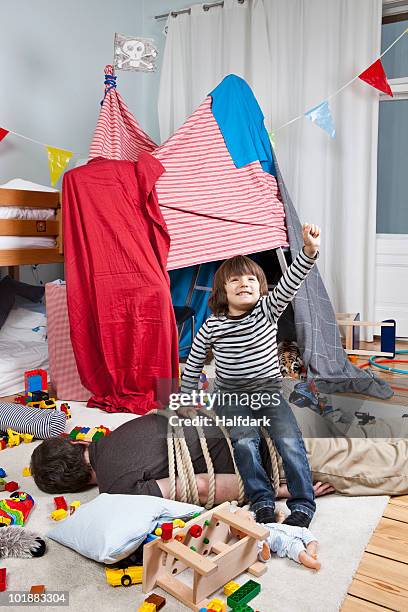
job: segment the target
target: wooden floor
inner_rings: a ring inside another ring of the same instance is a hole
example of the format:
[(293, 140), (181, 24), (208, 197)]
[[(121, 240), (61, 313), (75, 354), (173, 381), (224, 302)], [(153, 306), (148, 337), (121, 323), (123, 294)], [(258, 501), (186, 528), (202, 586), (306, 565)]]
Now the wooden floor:
[[(408, 495), (391, 498), (378, 525), (371, 538), (352, 582), (348, 590), (348, 594), (342, 607), (342, 612), (348, 612), (384, 610), (408, 611)], [(392, 385), (398, 387), (391, 402), (408, 405), (408, 377), (398, 376), (385, 373), (380, 375)], [(408, 349), (407, 343), (396, 347), (402, 349)], [(408, 365), (404, 364), (400, 369), (408, 369)]]

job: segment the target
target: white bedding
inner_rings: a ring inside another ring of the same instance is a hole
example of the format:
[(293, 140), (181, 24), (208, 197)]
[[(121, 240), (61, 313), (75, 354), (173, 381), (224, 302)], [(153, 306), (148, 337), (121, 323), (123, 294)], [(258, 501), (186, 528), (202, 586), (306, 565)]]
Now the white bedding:
[(53, 248), (56, 246), (56, 242), (54, 238), (50, 237), (46, 237), (26, 236), (21, 237), (19, 236), (0, 236), (0, 250), (6, 249), (35, 248)]
[[(40, 368), (48, 370), (48, 347), (46, 339), (46, 316), (42, 313), (33, 312), (24, 308), (17, 307), (12, 310), (0, 331), (0, 397), (8, 396), (24, 390), (24, 371)], [(38, 331), (32, 331), (38, 327)]]
[[(13, 206), (0, 206), (0, 219), (33, 220), (51, 220), (55, 218), (55, 209), (50, 209), (26, 208), (21, 208)], [(38, 184), (18, 178), (9, 181), (1, 185), (0, 188), (25, 190), (32, 191), (56, 192), (57, 190), (48, 186)]]

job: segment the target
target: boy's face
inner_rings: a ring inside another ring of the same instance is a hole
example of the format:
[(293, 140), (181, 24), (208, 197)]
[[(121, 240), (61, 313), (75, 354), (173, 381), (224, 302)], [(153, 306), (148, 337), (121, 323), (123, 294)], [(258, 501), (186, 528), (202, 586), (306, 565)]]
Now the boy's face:
[(230, 277), (225, 284), (225, 289), (229, 307), (229, 311), (231, 315), (244, 313), (252, 308), (256, 304), (260, 297), (260, 285), (256, 276), (251, 274), (247, 274), (243, 275)]

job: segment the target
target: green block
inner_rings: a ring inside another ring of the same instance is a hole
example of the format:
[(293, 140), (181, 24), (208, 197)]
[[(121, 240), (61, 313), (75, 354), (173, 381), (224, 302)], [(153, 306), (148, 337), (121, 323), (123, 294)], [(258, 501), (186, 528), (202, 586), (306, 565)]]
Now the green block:
[(230, 612), (254, 612), (254, 609), (248, 605), (246, 604), (242, 605), (244, 606), (238, 605), (240, 606), (231, 609)]
[(101, 431), (96, 431), (92, 438), (92, 442), (93, 441), (99, 440), (102, 437), (104, 437), (104, 433)]
[(253, 580), (249, 580), (227, 598), (228, 605), (236, 611), (245, 604), (251, 600), (259, 594), (261, 590), (261, 585)]

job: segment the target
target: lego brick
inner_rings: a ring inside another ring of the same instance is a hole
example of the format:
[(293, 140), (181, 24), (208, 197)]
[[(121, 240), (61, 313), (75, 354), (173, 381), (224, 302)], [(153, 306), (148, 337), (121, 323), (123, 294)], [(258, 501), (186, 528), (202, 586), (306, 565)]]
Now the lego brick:
[(0, 468), (0, 478), (5, 478), (7, 475), (4, 469), (2, 468)]
[(0, 592), (2, 592), (6, 590), (6, 568), (0, 568)]
[(45, 591), (45, 585), (33, 585), (30, 590), (30, 593), (33, 594), (43, 594)]
[(226, 612), (226, 603), (221, 600), (218, 598), (214, 598), (207, 604), (207, 609), (211, 609), (215, 612)]
[(72, 515), (77, 509), (81, 504), (81, 502), (77, 500), (75, 500), (70, 503), (70, 515)]
[(61, 508), (52, 512), (50, 516), (51, 516), (52, 519), (57, 521), (65, 519), (68, 515), (68, 512), (62, 508)]
[(14, 481), (8, 481), (5, 486), (5, 490), (9, 491), (10, 492), (16, 491), (19, 487), (18, 483)]
[(151, 603), (155, 604), (157, 612), (166, 604), (166, 599), (163, 597), (154, 593), (152, 593), (149, 597), (145, 599), (145, 603)]
[(156, 612), (156, 606), (154, 605), (156, 604), (143, 602), (143, 604), (138, 608), (138, 612)]
[(224, 593), (227, 597), (233, 593), (240, 588), (240, 585), (234, 581), (231, 581), (224, 585)]
[(25, 467), (24, 469), (23, 467), (22, 473), (23, 477), (27, 477), (31, 476), (31, 471), (29, 467)]
[(249, 580), (227, 598), (227, 602), (230, 607), (235, 609), (240, 605), (246, 604), (260, 593), (261, 589), (261, 584), (253, 580)]

